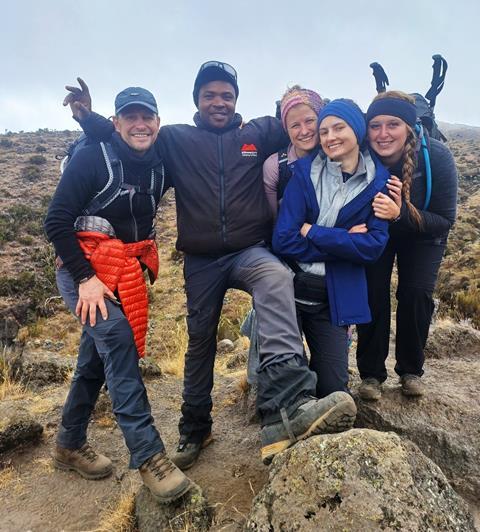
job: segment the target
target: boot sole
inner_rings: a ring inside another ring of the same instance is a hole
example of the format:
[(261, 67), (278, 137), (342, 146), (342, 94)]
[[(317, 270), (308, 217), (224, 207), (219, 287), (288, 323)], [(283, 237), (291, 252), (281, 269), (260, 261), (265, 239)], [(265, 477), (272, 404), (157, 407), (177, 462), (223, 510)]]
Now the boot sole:
[(101, 471), (103, 472), (93, 474), (87, 473), (76, 467), (70, 464), (62, 462), (55, 458), (54, 461), (54, 467), (59, 470), (66, 471), (74, 471), (81, 475), (84, 478), (90, 480), (97, 480), (102, 479), (110, 475), (113, 471), (113, 467), (111, 467), (107, 470)]
[(195, 485), (190, 479), (186, 478), (186, 482), (175, 494), (168, 497), (163, 497), (159, 495), (154, 493), (150, 489), (150, 492), (157, 502), (161, 504), (168, 504), (173, 502), (180, 498), (190, 491)]
[[(199, 452), (197, 456), (194, 457), (191, 461), (186, 464), (175, 464), (180, 469), (183, 471), (190, 469), (197, 462), (200, 452)], [(209, 445), (214, 441), (213, 435), (211, 433), (203, 443), (202, 442), (201, 450), (205, 448)]]
[(312, 435), (342, 432), (352, 428), (356, 417), (357, 409), (353, 400), (338, 403), (320, 417), (315, 420), (309, 428), (294, 441), (287, 439), (262, 447), (261, 452), (262, 460), (265, 465), (269, 465), (272, 461), (275, 455), (285, 450), (291, 446), (297, 441), (306, 439)]

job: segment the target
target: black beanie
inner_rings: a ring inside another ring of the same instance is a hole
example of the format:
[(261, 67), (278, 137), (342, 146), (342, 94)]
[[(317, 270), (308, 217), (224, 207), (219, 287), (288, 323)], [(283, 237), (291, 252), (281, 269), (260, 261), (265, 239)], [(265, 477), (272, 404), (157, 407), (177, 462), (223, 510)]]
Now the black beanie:
[(198, 103), (200, 88), (211, 81), (224, 81), (229, 83), (233, 86), (235, 93), (235, 97), (238, 98), (239, 90), (236, 78), (231, 74), (219, 66), (209, 66), (205, 68), (201, 66), (194, 83), (193, 96), (194, 103), (198, 108)]

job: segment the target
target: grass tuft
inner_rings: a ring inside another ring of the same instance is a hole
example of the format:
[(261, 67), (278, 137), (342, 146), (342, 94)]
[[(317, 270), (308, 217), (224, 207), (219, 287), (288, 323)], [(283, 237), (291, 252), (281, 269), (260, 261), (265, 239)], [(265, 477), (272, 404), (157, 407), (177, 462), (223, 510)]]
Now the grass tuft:
[(15, 381), (12, 377), (11, 374), (10, 366), (7, 360), (7, 349), (6, 345), (0, 358), (0, 401), (7, 400), (5, 399), (16, 400), (27, 397), (29, 393), (26, 387), (20, 382)]
[(134, 514), (135, 502), (135, 493), (124, 493), (120, 498), (117, 505), (106, 510), (97, 529), (93, 532), (133, 532), (135, 529), (135, 518)]

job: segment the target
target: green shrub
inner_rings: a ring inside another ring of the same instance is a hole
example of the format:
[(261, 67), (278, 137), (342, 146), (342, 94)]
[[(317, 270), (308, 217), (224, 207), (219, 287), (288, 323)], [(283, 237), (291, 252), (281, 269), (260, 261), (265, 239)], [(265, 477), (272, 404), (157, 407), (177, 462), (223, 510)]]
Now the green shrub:
[(29, 165), (29, 166), (24, 167), (21, 172), (21, 176), (25, 179), (29, 180), (30, 181), (34, 181), (38, 180), (41, 176), (41, 172), (39, 168), (38, 167), (33, 165)]
[(34, 155), (29, 158), (29, 162), (34, 165), (41, 165), (46, 163), (47, 161), (47, 159), (42, 155)]
[(55, 275), (55, 268), (53, 247), (45, 243), (45, 245), (33, 251), (31, 255), (31, 263), (34, 271), (24, 271), (20, 273), (15, 277), (0, 276), (0, 297), (13, 297), (28, 301), (27, 320), (29, 322), (35, 321), (39, 316), (45, 316), (51, 313), (45, 304), (48, 298), (59, 294), (56, 288)]
[(43, 223), (46, 213), (46, 206), (42, 204), (42, 208), (33, 208), (28, 205), (21, 204), (12, 206), (4, 213), (0, 214), (0, 246), (6, 242), (13, 241), (20, 237), (21, 231), (30, 235), (38, 236), (43, 234)]
[(36, 152), (38, 153), (42, 153), (47, 151), (47, 148), (43, 145), (37, 145), (35, 149)]
[(14, 144), (12, 140), (6, 138), (2, 138), (1, 140), (0, 138), (0, 146), (4, 148), (11, 148), (13, 145)]
[(0, 277), (0, 296), (9, 297), (26, 294), (28, 292), (34, 287), (35, 283), (35, 276), (32, 272), (24, 271), (14, 278), (6, 277)]
[(480, 288), (471, 286), (469, 290), (460, 292), (456, 294), (456, 306), (459, 312), (462, 317), (470, 319), (475, 327), (480, 328)]

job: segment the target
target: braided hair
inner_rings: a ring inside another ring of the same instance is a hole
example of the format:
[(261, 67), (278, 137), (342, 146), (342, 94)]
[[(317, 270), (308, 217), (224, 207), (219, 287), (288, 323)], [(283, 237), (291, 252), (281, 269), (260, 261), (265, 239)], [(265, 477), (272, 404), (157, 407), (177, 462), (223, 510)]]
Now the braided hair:
[[(403, 149), (402, 158), (403, 162), (402, 169), (402, 196), (407, 206), (409, 214), (417, 225), (418, 228), (421, 228), (423, 224), (423, 219), (418, 209), (411, 203), (410, 194), (410, 189), (414, 173), (417, 166), (417, 137), (414, 130), (407, 124), (405, 124), (407, 129), (407, 138)], [(392, 90), (380, 93), (372, 100), (375, 101), (385, 98), (397, 98), (413, 104), (416, 102), (413, 97), (401, 91)]]

